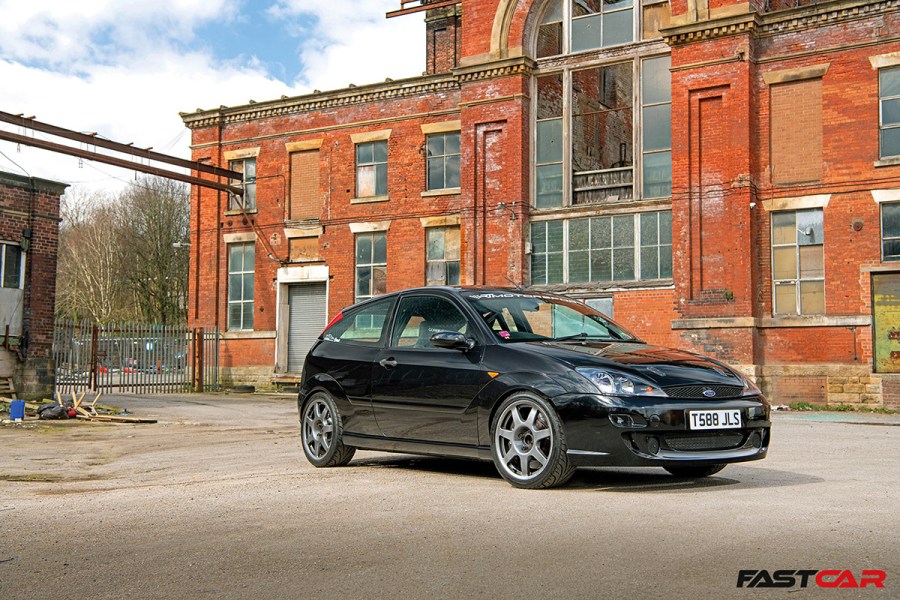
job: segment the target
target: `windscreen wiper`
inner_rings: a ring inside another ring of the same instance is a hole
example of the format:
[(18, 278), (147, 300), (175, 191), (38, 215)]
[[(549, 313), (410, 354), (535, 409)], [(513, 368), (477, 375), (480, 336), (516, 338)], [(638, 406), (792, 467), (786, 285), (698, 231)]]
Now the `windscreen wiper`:
[(593, 334), (589, 334), (585, 332), (575, 334), (553, 338), (551, 339), (557, 342), (570, 340), (581, 339), (594, 339), (606, 341), (619, 341), (618, 339), (610, 337), (597, 335)]

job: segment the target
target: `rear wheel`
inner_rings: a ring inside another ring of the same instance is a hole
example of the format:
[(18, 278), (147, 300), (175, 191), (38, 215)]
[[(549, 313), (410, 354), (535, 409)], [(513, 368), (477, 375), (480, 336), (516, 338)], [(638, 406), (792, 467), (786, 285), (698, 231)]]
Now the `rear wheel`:
[(674, 466), (664, 467), (668, 472), (677, 477), (686, 478), (699, 478), (708, 477), (717, 473), (725, 468), (726, 464), (715, 464), (706, 466)]
[(499, 408), (492, 429), (492, 456), (496, 467), (502, 476), (515, 487), (530, 489), (548, 488), (564, 484), (571, 477), (575, 470), (568, 459), (564, 428), (557, 414), (551, 405), (541, 398), (532, 394), (518, 393), (503, 402)]
[(301, 424), (301, 443), (304, 453), (311, 464), (317, 467), (331, 467), (347, 465), (355, 453), (355, 447), (345, 445), (342, 440), (342, 420), (332, 397), (327, 392), (321, 391), (313, 394), (304, 406)]

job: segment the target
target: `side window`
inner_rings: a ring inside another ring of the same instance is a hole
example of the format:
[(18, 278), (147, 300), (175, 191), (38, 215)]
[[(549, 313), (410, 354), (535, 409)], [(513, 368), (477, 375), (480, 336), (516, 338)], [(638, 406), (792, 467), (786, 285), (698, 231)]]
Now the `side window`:
[(469, 328), (468, 320), (458, 308), (448, 299), (434, 296), (410, 296), (402, 299), (397, 312), (390, 343), (392, 347), (432, 348), (430, 339), (433, 334), (444, 331), (451, 331), (468, 334)]
[(394, 302), (392, 298), (387, 298), (373, 303), (360, 310), (346, 316), (340, 320), (324, 333), (323, 338), (328, 341), (361, 345), (379, 345), (382, 338), (387, 319)]

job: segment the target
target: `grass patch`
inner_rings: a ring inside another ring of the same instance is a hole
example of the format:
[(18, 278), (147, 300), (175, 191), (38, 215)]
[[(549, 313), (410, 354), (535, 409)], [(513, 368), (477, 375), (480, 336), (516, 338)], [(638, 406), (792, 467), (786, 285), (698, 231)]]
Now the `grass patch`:
[(838, 412), (852, 412), (882, 414), (892, 415), (895, 414), (900, 414), (900, 410), (891, 408), (879, 407), (856, 406), (847, 404), (821, 405), (815, 405), (805, 402), (799, 402), (788, 405), (791, 411), (815, 411)]

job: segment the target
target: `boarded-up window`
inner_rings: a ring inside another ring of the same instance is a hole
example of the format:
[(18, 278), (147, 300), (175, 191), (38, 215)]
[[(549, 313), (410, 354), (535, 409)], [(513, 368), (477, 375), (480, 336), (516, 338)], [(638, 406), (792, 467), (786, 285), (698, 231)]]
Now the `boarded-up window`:
[(319, 258), (319, 250), (318, 237), (310, 237), (306, 238), (292, 238), (288, 240), (290, 259), (293, 262), (308, 260), (315, 260)]
[(291, 187), (290, 220), (320, 219), (322, 210), (322, 195), (320, 189), (320, 177), (319, 150), (291, 153)]
[(773, 85), (770, 92), (771, 106), (771, 163), (772, 181), (776, 184), (796, 183), (820, 180), (822, 175), (822, 79), (813, 79)]

